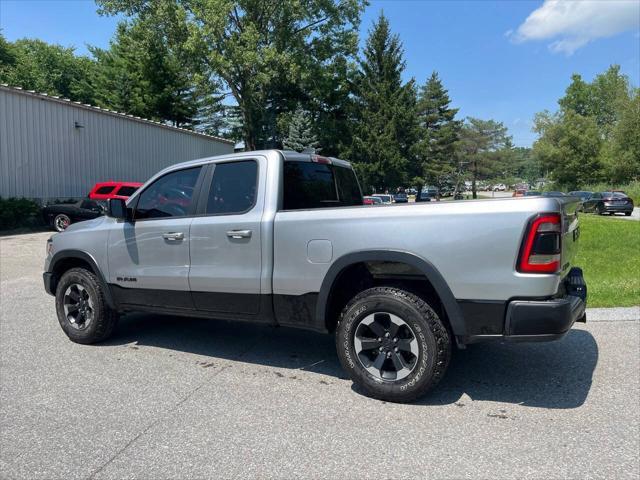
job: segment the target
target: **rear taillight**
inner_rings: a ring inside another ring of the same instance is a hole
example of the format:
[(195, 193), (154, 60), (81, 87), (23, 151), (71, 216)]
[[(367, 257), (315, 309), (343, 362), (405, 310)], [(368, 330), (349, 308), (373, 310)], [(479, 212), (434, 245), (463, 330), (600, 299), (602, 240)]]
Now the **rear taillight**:
[(518, 271), (522, 273), (555, 273), (559, 271), (561, 256), (561, 218), (559, 214), (542, 214), (531, 221), (523, 242), (518, 263)]

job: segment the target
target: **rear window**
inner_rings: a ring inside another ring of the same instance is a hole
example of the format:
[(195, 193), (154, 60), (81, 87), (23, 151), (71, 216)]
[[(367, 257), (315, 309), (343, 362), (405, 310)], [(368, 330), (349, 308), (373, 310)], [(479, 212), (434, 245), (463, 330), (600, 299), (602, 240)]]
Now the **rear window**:
[(283, 210), (307, 209), (345, 206), (362, 205), (362, 195), (355, 174), (351, 169), (330, 164), (324, 164), (312, 162), (285, 161), (284, 165)]
[(98, 194), (104, 195), (105, 194), (109, 194), (113, 191), (115, 187), (113, 186), (102, 186), (97, 189), (95, 193)]
[(118, 190), (117, 195), (124, 196), (131, 196), (138, 188), (139, 187), (127, 186), (123, 186)]

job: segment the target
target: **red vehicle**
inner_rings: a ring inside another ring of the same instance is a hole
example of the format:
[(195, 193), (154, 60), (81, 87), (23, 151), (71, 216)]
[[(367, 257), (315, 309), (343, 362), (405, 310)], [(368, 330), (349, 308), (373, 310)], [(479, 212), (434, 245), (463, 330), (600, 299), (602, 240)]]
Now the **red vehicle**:
[(125, 182), (110, 181), (104, 182), (96, 183), (88, 196), (90, 199), (99, 200), (107, 200), (113, 198), (117, 198), (126, 200), (130, 196), (143, 184), (138, 182)]

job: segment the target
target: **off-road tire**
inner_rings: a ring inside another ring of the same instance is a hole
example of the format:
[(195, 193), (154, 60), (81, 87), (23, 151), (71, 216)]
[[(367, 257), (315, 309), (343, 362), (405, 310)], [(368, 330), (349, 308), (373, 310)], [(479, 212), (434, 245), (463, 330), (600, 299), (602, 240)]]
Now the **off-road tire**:
[[(56, 293), (56, 309), (58, 320), (63, 330), (70, 340), (76, 343), (85, 344), (91, 344), (103, 341), (110, 337), (118, 322), (118, 314), (108, 306), (102, 285), (94, 273), (84, 268), (73, 268), (63, 274), (57, 286)], [(64, 309), (64, 297), (69, 285), (79, 284), (89, 293), (93, 306), (93, 316), (90, 322), (84, 330), (75, 329), (67, 318)]]
[[(354, 383), (370, 397), (392, 402), (411, 402), (424, 395), (440, 381), (447, 370), (451, 355), (451, 339), (447, 329), (433, 308), (423, 299), (412, 293), (394, 287), (376, 287), (365, 290), (354, 297), (342, 310), (336, 330), (336, 346), (340, 363)], [(354, 343), (355, 334), (359, 324), (367, 317), (376, 312), (386, 312), (399, 317), (410, 327), (418, 341), (419, 353), (413, 370), (406, 377), (399, 380), (385, 380), (370, 373), (359, 360)]]

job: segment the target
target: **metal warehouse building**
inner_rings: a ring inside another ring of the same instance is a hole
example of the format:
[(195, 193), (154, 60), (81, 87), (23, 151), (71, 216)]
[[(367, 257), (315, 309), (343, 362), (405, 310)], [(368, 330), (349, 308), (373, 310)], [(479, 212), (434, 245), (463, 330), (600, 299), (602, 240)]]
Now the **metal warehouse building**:
[(0, 196), (42, 199), (80, 197), (86, 196), (96, 182), (112, 180), (142, 182), (164, 167), (184, 161), (203, 157), (232, 153), (234, 145), (231, 141), (194, 132), (60, 98), (0, 85)]

